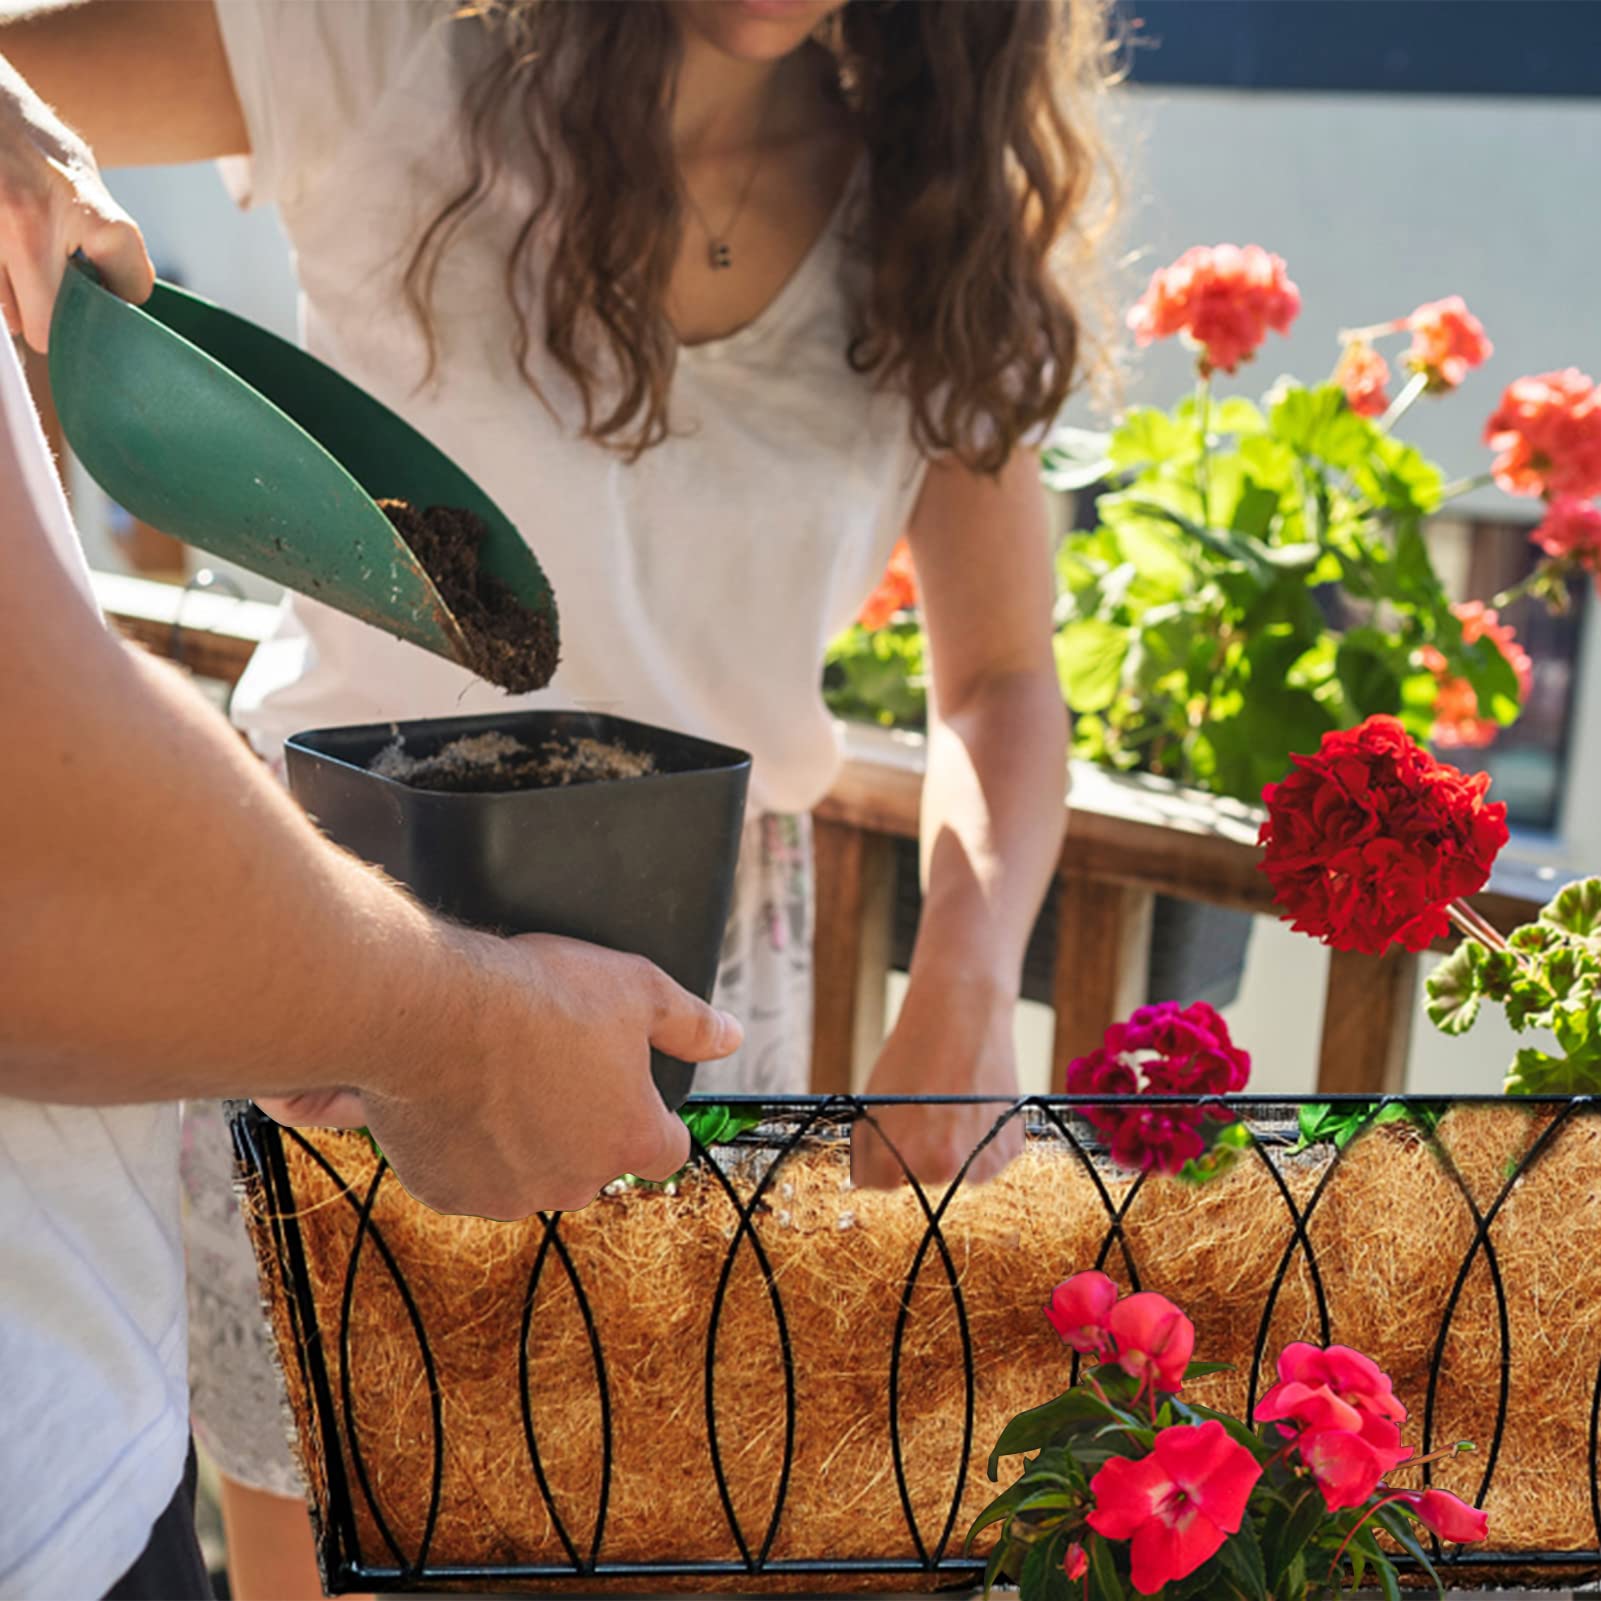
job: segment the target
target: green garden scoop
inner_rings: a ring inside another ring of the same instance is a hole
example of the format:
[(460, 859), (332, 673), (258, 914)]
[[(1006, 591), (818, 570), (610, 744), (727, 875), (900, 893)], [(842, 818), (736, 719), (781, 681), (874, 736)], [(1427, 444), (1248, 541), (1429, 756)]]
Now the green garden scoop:
[(78, 257), (68, 267), (55, 305), (49, 340), (49, 380), (65, 437), (89, 474), (128, 513), (164, 532), (455, 662), (467, 661), (461, 630), (429, 578), (375, 501), (381, 498), (466, 509), (487, 524), (480, 565), (556, 629), (555, 599), (539, 564), (513, 525), (473, 481), (407, 423), (348, 380), (289, 343), (198, 297), (161, 282), (145, 306), (136, 308), (102, 287), (92, 266)]

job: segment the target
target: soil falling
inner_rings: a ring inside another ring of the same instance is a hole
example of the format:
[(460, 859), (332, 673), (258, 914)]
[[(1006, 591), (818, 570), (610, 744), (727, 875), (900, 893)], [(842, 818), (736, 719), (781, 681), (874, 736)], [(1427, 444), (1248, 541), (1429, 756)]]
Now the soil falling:
[(649, 754), (630, 751), (616, 744), (586, 737), (550, 739), (537, 748), (497, 731), (454, 739), (430, 756), (411, 756), (398, 738), (378, 753), (369, 766), (371, 772), (421, 790), (479, 793), (561, 787), (591, 782), (642, 777), (655, 772), (655, 761)]
[(504, 582), (481, 569), (478, 552), (488, 530), (482, 519), (467, 510), (450, 507), (419, 508), (404, 500), (386, 499), (376, 502), (429, 575), (458, 625), (468, 646), (464, 664), (481, 677), (515, 694), (544, 688), (555, 672), (559, 644), (548, 613), (527, 608)]

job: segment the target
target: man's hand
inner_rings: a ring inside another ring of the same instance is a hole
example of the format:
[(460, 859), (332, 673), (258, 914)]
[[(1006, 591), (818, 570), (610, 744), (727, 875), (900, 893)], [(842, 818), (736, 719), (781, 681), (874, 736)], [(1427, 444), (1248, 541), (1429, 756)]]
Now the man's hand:
[(684, 1166), (690, 1151), (687, 1128), (661, 1101), (650, 1073), (650, 1047), (690, 1062), (712, 1061), (736, 1050), (742, 1034), (737, 1022), (685, 992), (649, 962), (579, 942), (542, 935), (505, 940), (462, 932), (458, 936), (473, 978), (463, 985), (461, 1049), (454, 1059), (413, 1062), (400, 1091), (335, 1089), (257, 1101), (269, 1114), (286, 1123), (314, 1126), (367, 1126), (411, 1194), (438, 1211), (512, 1219), (547, 1210), (578, 1210), (624, 1172), (663, 1181)]
[[(861, 1120), (853, 1128), (852, 1165), (854, 1183), (865, 1188), (893, 1188), (907, 1181), (902, 1165), (925, 1186), (943, 1186), (954, 1178), (974, 1149), (1008, 1109), (1004, 1102), (1018, 1095), (1011, 1001), (982, 982), (958, 982), (912, 986), (868, 1083), (869, 1095), (983, 1095), (1001, 1098), (989, 1104), (883, 1107), (872, 1112), (885, 1137)], [(980, 1183), (996, 1176), (1023, 1147), (1021, 1120), (1013, 1118), (974, 1161), (963, 1182)]]

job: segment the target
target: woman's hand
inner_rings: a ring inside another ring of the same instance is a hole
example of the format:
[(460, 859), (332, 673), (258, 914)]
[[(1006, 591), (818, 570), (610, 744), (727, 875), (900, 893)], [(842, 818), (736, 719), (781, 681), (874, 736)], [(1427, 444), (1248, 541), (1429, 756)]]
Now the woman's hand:
[[(913, 985), (871, 1075), (866, 1092), (872, 1095), (982, 1095), (1002, 1098), (991, 1104), (883, 1107), (872, 1113), (883, 1137), (865, 1119), (854, 1126), (852, 1147), (853, 1181), (865, 1188), (893, 1188), (904, 1182), (908, 1171), (926, 1186), (942, 1187), (955, 1177), (978, 1145), (1009, 1109), (1004, 1103), (1018, 1095), (1011, 998), (981, 980), (956, 978), (942, 984)], [(964, 1183), (980, 1183), (996, 1176), (1022, 1148), (1022, 1122), (1014, 1116), (984, 1148), (964, 1174)]]
[(106, 189), (93, 154), (7, 63), (0, 59), (0, 312), (11, 335), (22, 334), (36, 351), (45, 351), (57, 291), (68, 260), (79, 249), (98, 267), (107, 286), (127, 300), (143, 302), (153, 289), (155, 273), (139, 230)]

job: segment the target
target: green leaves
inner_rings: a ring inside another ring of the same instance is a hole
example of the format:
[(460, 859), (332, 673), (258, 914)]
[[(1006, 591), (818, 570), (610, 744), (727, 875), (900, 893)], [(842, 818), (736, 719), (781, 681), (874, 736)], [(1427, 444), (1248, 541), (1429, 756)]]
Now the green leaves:
[(926, 675), (925, 642), (920, 624), (907, 618), (870, 631), (855, 624), (835, 641), (825, 657), (823, 692), (825, 702), (836, 716), (891, 727), (920, 729), (926, 724)]
[(1426, 985), (1429, 1021), (1449, 1036), (1465, 1033), (1475, 1022), (1485, 1002), (1500, 1004), (1513, 1031), (1545, 1030), (1552, 1038), (1549, 1046), (1527, 1046), (1518, 1051), (1504, 1085), (1508, 1094), (1583, 1094), (1601, 1090), (1601, 877), (1567, 884), (1531, 923), (1514, 930), (1503, 949), (1468, 939), (1430, 975)]
[[(1439, 650), (1445, 673), (1471, 683), (1484, 716), (1507, 722), (1518, 712), (1516, 676), (1490, 640), (1467, 645), (1421, 535), (1421, 522), (1439, 503), (1441, 473), (1414, 450), (1352, 412), (1339, 387), (1286, 385), (1265, 412), (1237, 395), (1211, 401), (1204, 451), (1200, 407), (1190, 398), (1166, 412), (1147, 407), (1130, 412), (1105, 443), (1108, 488), (1097, 499), (1098, 527), (1067, 538), (1059, 563), (1068, 595), (1059, 614), (1058, 662), (1068, 703), (1078, 715), (1075, 753), (1123, 770), (1151, 772), (1250, 803), (1326, 732), (1380, 712), (1400, 716), (1419, 740), (1431, 735), (1439, 680), (1423, 663), (1424, 646)], [(1312, 592), (1333, 587), (1344, 604), (1326, 608)], [(1077, 450), (1087, 460), (1101, 442), (1085, 440)]]
[(1065, 697), (1073, 708), (1080, 711), (1101, 711), (1111, 705), (1118, 693), (1131, 642), (1130, 630), (1096, 618), (1086, 618), (1066, 624), (1055, 637), (1056, 662)]
[(1341, 1151), (1359, 1134), (1383, 1125), (1409, 1122), (1426, 1131), (1431, 1131), (1438, 1126), (1441, 1114), (1437, 1109), (1424, 1105), (1409, 1105), (1398, 1102), (1378, 1103), (1343, 1102), (1302, 1105), (1299, 1112), (1299, 1139), (1296, 1149), (1300, 1150), (1322, 1143), (1332, 1143)]

